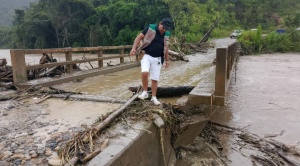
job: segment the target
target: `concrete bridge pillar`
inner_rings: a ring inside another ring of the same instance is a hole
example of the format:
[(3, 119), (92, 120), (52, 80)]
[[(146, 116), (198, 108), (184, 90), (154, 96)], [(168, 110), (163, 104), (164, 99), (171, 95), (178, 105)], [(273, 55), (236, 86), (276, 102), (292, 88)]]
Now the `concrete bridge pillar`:
[(14, 84), (16, 84), (26, 82), (28, 81), (27, 74), (25, 58), (25, 55), (24, 50), (11, 50), (10, 52), (11, 56), (11, 60), (13, 72), (13, 78)]
[[(65, 53), (66, 61), (72, 61), (72, 52), (67, 52)], [(67, 65), (66, 66), (68, 75), (69, 74), (73, 73), (73, 65), (71, 64)]]
[(228, 58), (228, 48), (226, 47), (222, 48), (217, 48), (216, 59), (216, 65), (215, 84), (215, 94), (214, 92), (215, 99), (215, 103), (213, 104), (220, 105), (224, 105), (225, 101), (226, 91), (227, 76), (228, 64), (227, 62)]

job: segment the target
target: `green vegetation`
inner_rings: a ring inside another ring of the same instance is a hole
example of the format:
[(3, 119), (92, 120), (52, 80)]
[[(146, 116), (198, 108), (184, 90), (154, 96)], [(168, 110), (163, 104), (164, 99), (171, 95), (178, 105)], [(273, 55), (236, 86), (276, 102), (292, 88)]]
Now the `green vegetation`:
[[(285, 0), (284, 2), (277, 0), (266, 0), (264, 1), (254, 0), (160, 0), (54, 0), (41, 0), (37, 3), (31, 4), (28, 9), (16, 9), (12, 27), (0, 27), (0, 48), (47, 48), (70, 47), (83, 47), (113, 45), (123, 45), (132, 44), (135, 37), (146, 26), (151, 23), (158, 23), (163, 17), (170, 17), (174, 21), (174, 25), (171, 36), (180, 39), (185, 38), (187, 42), (195, 42), (199, 41), (217, 19), (220, 19), (218, 25), (211, 34), (212, 38), (228, 37), (232, 30), (237, 29), (248, 30), (254, 28), (259, 27), (257, 32), (249, 32), (245, 31), (239, 39), (244, 47), (247, 48), (249, 53), (258, 53), (263, 52), (296, 50), (299, 38), (293, 36), (299, 32), (294, 32), (291, 30), (300, 26), (300, 16), (298, 0)], [(265, 38), (261, 38), (261, 34), (274, 31), (278, 28), (292, 29), (285, 34), (281, 35), (271, 33)]]
[(286, 32), (282, 33), (271, 32), (271, 33), (264, 35), (261, 34), (261, 29), (259, 25), (258, 31), (247, 31), (242, 34), (243, 35), (238, 38), (238, 40), (241, 44), (244, 54), (258, 54), (262, 53), (283, 52), (290, 52), (288, 51), (300, 52), (300, 32), (299, 30), (291, 29), (287, 29)]

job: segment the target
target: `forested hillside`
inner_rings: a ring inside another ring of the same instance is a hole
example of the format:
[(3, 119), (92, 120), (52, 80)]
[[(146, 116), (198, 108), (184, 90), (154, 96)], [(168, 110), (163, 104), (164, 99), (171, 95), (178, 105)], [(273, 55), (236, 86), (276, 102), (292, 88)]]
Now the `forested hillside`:
[(14, 10), (17, 9), (29, 7), (30, 3), (32, 2), (36, 2), (39, 0), (0, 0), (0, 27), (3, 26), (11, 26), (12, 24), (14, 14)]
[(28, 10), (16, 10), (14, 24), (12, 28), (0, 29), (1, 40), (0, 38), (0, 46), (8, 48), (42, 48), (65, 47), (78, 47), (108, 45), (121, 45), (132, 44), (134, 38), (144, 27), (150, 23), (158, 23), (163, 17), (170, 17), (174, 22), (172, 33), (172, 37), (180, 39), (184, 36), (188, 42), (198, 41), (209, 29), (214, 22), (219, 19), (218, 25), (214, 30), (211, 37), (227, 37), (233, 29), (242, 29), (246, 30), (255, 28), (260, 24), (263, 31), (270, 31), (280, 27), (295, 27), (300, 26), (300, 14), (299, 10), (300, 6), (299, 0), (263, 0), (265, 1), (257, 0), (41, 0), (36, 5), (32, 5)]

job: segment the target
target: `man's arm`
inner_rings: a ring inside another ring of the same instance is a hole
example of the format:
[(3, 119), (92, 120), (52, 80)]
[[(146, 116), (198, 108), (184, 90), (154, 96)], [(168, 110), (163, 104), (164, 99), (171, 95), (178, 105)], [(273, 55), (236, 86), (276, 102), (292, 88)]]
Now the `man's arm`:
[(166, 46), (164, 54), (164, 57), (165, 61), (169, 61), (169, 51), (167, 46)]
[(164, 46), (164, 57), (165, 63), (164, 61), (165, 64), (166, 69), (169, 65), (169, 52), (168, 45), (168, 41), (165, 41)]
[(130, 52), (130, 54), (131, 56), (136, 54), (137, 49), (138, 45), (140, 42), (140, 41), (144, 39), (144, 34), (142, 33), (140, 33), (135, 39), (133, 44), (132, 49)]

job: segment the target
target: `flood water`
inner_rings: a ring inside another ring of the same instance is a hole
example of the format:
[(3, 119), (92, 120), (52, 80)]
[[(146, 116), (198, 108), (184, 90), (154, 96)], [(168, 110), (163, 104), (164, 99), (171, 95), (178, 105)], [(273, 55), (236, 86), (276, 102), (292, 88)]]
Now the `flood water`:
[[(268, 54), (248, 56), (242, 56), (239, 61), (237, 70), (236, 81), (232, 79), (227, 96), (225, 107), (217, 107), (212, 116), (212, 121), (225, 125), (242, 129), (246, 132), (256, 134), (259, 138), (271, 139), (283, 143), (289, 147), (293, 147), (300, 153), (300, 134), (299, 130), (300, 122), (300, 71), (300, 53), (287, 53), (283, 54)], [(251, 155), (263, 155), (260, 151), (244, 143), (232, 134), (221, 134), (219, 136), (223, 145), (223, 154), (225, 154), (228, 160), (228, 165), (233, 166), (253, 166)], [(216, 156), (204, 148), (202, 152), (197, 153), (187, 152), (186, 157), (179, 161), (176, 166), (183, 166), (188, 165), (193, 166), (200, 165), (211, 165), (211, 162), (217, 160)], [(288, 157), (300, 164), (300, 157), (294, 156)], [(265, 137), (268, 135), (277, 135), (271, 138)], [(197, 145), (199, 143), (196, 139), (193, 144)]]

